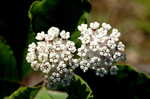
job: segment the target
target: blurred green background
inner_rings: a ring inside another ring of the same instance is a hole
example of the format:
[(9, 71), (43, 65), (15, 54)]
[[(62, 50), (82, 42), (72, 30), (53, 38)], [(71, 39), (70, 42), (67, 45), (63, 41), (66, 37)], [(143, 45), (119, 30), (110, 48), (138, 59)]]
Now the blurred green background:
[(136, 67), (139, 70), (145, 72), (150, 73), (150, 0), (91, 0), (92, 8), (88, 21), (90, 22), (93, 21), (106, 22), (111, 24), (112, 26), (113, 27), (118, 28), (122, 34), (121, 38), (125, 44), (126, 45), (127, 63), (128, 64), (129, 64)]

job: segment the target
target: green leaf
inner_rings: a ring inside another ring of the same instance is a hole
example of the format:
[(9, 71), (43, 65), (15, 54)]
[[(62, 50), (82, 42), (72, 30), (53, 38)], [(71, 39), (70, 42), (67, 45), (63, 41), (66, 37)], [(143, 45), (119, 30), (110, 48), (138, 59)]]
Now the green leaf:
[(79, 48), (81, 45), (81, 41), (77, 38), (80, 36), (80, 32), (78, 31), (76, 31), (72, 33), (70, 40), (74, 42), (77, 48)]
[(55, 26), (61, 28), (59, 29), (64, 29), (71, 32), (75, 31), (76, 28), (82, 15), (85, 13), (83, 12), (89, 12), (91, 7), (89, 1), (87, 0), (41, 0), (39, 1), (35, 1), (31, 6), (29, 12), (29, 17), (31, 21), (33, 29), (34, 32), (36, 33), (42, 31), (47, 31), (51, 26)]
[(48, 92), (52, 98), (53, 99), (67, 99), (68, 95), (68, 94), (64, 92), (52, 91), (48, 91)]
[(15, 81), (19, 80), (18, 71), (17, 70), (15, 56), (14, 58), (13, 52), (8, 45), (7, 45), (1, 41), (0, 42), (0, 79), (3, 80)]
[(64, 89), (64, 91), (66, 91), (69, 95), (70, 96), (66, 99), (93, 99), (93, 94), (91, 88), (89, 86), (80, 76), (76, 75), (75, 75), (74, 79), (69, 86)]
[(68, 97), (67, 93), (54, 91), (48, 90), (44, 87), (40, 88), (41, 87), (36, 88), (26, 87), (21, 87), (13, 93), (8, 97), (5, 99), (66, 99)]
[(39, 90), (40, 91), (36, 94), (35, 99), (54, 99), (49, 96), (51, 95), (49, 95), (47, 90), (45, 89), (47, 88), (41, 88), (43, 89)]
[(49, 91), (45, 88), (42, 88), (35, 97), (35, 99), (66, 99), (68, 95), (66, 94), (68, 93), (64, 93), (55, 91)]
[(25, 87), (21, 87), (13, 93), (8, 97), (5, 99), (33, 99), (35, 95), (36, 95), (40, 88), (33, 88)]
[(119, 69), (118, 74), (116, 75), (109, 75), (109, 74), (103, 77), (100, 77), (96, 76), (94, 71), (89, 71), (85, 73), (79, 72), (78, 73), (89, 85), (93, 91), (94, 97), (96, 99), (131, 99), (150, 99), (150, 77), (147, 75), (136, 70), (131, 66), (125, 65), (118, 65)]
[(4, 96), (8, 96), (9, 95), (15, 90), (19, 87), (18, 80), (19, 82), (19, 77), (16, 63), (16, 60), (13, 54), (13, 52), (10, 47), (10, 46), (6, 44), (6, 40), (5, 43), (0, 40), (0, 90), (1, 88), (0, 93), (0, 99), (3, 99)]

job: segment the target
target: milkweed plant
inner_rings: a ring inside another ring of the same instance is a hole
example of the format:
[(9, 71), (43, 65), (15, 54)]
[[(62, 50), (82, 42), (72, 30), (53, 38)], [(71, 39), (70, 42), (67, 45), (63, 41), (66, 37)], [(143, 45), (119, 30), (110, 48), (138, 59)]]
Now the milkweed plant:
[(121, 37), (121, 33), (116, 28), (112, 28), (110, 24), (104, 23), (100, 24), (99, 22), (93, 22), (88, 25), (89, 24), (82, 24), (77, 27), (79, 32), (80, 32), (80, 36), (78, 38), (81, 42), (81, 46), (78, 48), (76, 47), (74, 42), (70, 40), (70, 32), (63, 30), (58, 29), (60, 28), (54, 27), (50, 27), (46, 34), (44, 31), (37, 33), (35, 39), (38, 41), (30, 43), (28, 47), (28, 52), (26, 58), (27, 62), (31, 64), (31, 68), (35, 71), (39, 71), (43, 73), (45, 78), (47, 82), (47, 86), (51, 88), (55, 88), (59, 85), (61, 85), (65, 86), (69, 85), (74, 75), (74, 70), (75, 72), (76, 68), (80, 68), (83, 72), (87, 72), (90, 69), (95, 71), (95, 75), (102, 77), (103, 77), (108, 74), (113, 75), (117, 74), (118, 68), (116, 65), (118, 62), (126, 60), (125, 59), (125, 53), (124, 55), (125, 45), (120, 41), (119, 40), (120, 35)]

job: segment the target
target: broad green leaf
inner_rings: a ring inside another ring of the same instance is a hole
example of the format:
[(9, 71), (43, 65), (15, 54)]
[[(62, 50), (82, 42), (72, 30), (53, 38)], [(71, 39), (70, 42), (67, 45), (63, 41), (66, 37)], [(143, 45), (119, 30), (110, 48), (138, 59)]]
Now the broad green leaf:
[(39, 90), (41, 88), (34, 88), (24, 87), (20, 87), (19, 89), (14, 92), (8, 97), (5, 99), (33, 99)]
[(36, 95), (34, 99), (54, 99), (49, 96), (51, 95), (49, 95), (47, 90), (45, 89), (47, 88), (41, 88), (41, 90), (39, 90), (39, 91)]
[(76, 75), (75, 76), (75, 77), (73, 81), (71, 82), (70, 86), (67, 87), (63, 90), (66, 91), (69, 95), (67, 99), (93, 99), (93, 94), (91, 88), (89, 86), (80, 76)]
[(64, 92), (52, 91), (48, 91), (49, 95), (53, 98), (51, 99), (67, 99), (68, 95), (68, 94)]
[(41, 87), (41, 89), (37, 94), (35, 97), (35, 99), (67, 99), (67, 95), (68, 97), (67, 93), (65, 93), (54, 91), (50, 91), (43, 87), (42, 89)]
[(150, 99), (150, 77), (147, 75), (143, 73), (139, 72), (130, 66), (126, 65), (118, 65), (119, 69), (118, 74), (116, 75), (109, 75), (109, 74), (103, 77), (100, 77), (96, 76), (94, 71), (89, 71), (85, 73), (79, 72), (78, 73), (89, 85), (93, 91), (94, 97), (96, 99), (131, 99)]
[(31, 6), (29, 12), (29, 17), (31, 20), (32, 26), (35, 33), (42, 31), (47, 31), (51, 26), (55, 26), (61, 28), (59, 29), (64, 29), (71, 32), (75, 31), (76, 28), (82, 15), (85, 13), (83, 12), (89, 12), (91, 7), (89, 1), (87, 0), (41, 0), (39, 1), (35, 1)]
[(4, 80), (15, 81), (19, 79), (19, 77), (16, 65), (16, 60), (13, 54), (13, 52), (10, 47), (1, 41), (0, 42), (0, 80)]
[(37, 88), (25, 87), (21, 87), (13, 93), (8, 97), (5, 99), (67, 99), (68, 95), (66, 94), (68, 93), (60, 92), (55, 91), (55, 92), (51, 90), (47, 90), (45, 87), (39, 88), (41, 87)]

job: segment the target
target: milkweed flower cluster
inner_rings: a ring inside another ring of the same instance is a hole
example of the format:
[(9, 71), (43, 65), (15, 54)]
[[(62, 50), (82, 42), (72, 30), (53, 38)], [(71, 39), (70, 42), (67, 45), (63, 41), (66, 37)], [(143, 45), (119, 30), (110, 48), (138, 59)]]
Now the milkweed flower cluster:
[[(74, 54), (76, 51), (75, 43), (69, 40), (68, 40), (70, 36), (70, 33), (63, 30), (61, 32), (58, 28), (54, 27), (51, 27), (48, 31), (47, 35), (45, 32), (37, 33), (36, 37), (37, 43), (33, 42), (34, 43), (29, 44), (28, 48), (28, 52), (26, 58), (27, 62), (31, 64), (32, 69), (35, 71), (41, 71), (47, 78), (50, 86), (54, 86), (53, 84), (58, 85), (56, 84), (62, 83), (60, 84), (65, 84), (71, 80), (73, 73), (73, 69), (77, 66), (76, 59), (73, 58)], [(72, 65), (69, 65), (70, 64)]]
[(85, 73), (88, 69), (92, 69), (96, 71), (96, 75), (101, 76), (103, 76), (108, 73), (113, 74), (111, 75), (116, 74), (116, 73), (118, 69), (116, 65), (114, 65), (115, 63), (124, 59), (125, 57), (123, 53), (125, 46), (120, 40), (119, 42), (120, 33), (117, 29), (113, 28), (108, 24), (106, 23), (102, 23), (100, 27), (100, 24), (97, 22), (93, 22), (92, 24), (91, 22), (89, 28), (87, 24), (80, 24), (82, 25), (78, 26), (78, 30), (79, 30), (81, 35), (79, 38), (81, 41), (81, 46), (78, 50), (78, 51), (77, 55), (81, 57), (79, 59), (80, 63), (80, 67)]
[[(78, 30), (80, 31), (80, 37), (78, 38), (81, 42), (81, 47), (77, 49), (74, 42), (69, 40), (70, 36), (70, 33), (65, 31), (65, 30), (60, 31), (57, 27), (51, 27), (47, 32), (47, 33), (43, 32), (37, 33), (36, 37), (34, 38), (38, 41), (30, 44), (29, 44), (28, 48), (28, 52), (26, 58), (27, 62), (30, 63), (33, 70), (42, 72), (45, 76), (49, 87), (56, 87), (59, 85), (69, 85), (71, 80), (72, 80), (74, 73), (73, 71), (78, 67), (79, 67), (85, 72), (89, 69), (95, 70), (96, 71), (96, 75), (101, 76), (103, 76), (108, 73), (113, 74), (111, 75), (116, 74), (116, 73), (118, 69), (116, 65), (114, 64), (124, 59), (125, 57), (123, 52), (125, 48), (125, 46), (120, 40), (119, 42), (120, 32), (116, 29), (111, 27), (109, 24), (103, 23), (101, 25), (97, 22), (92, 22), (94, 23), (90, 23), (89, 28), (87, 24), (82, 24), (78, 26)], [(73, 56), (79, 56), (77, 59)]]

